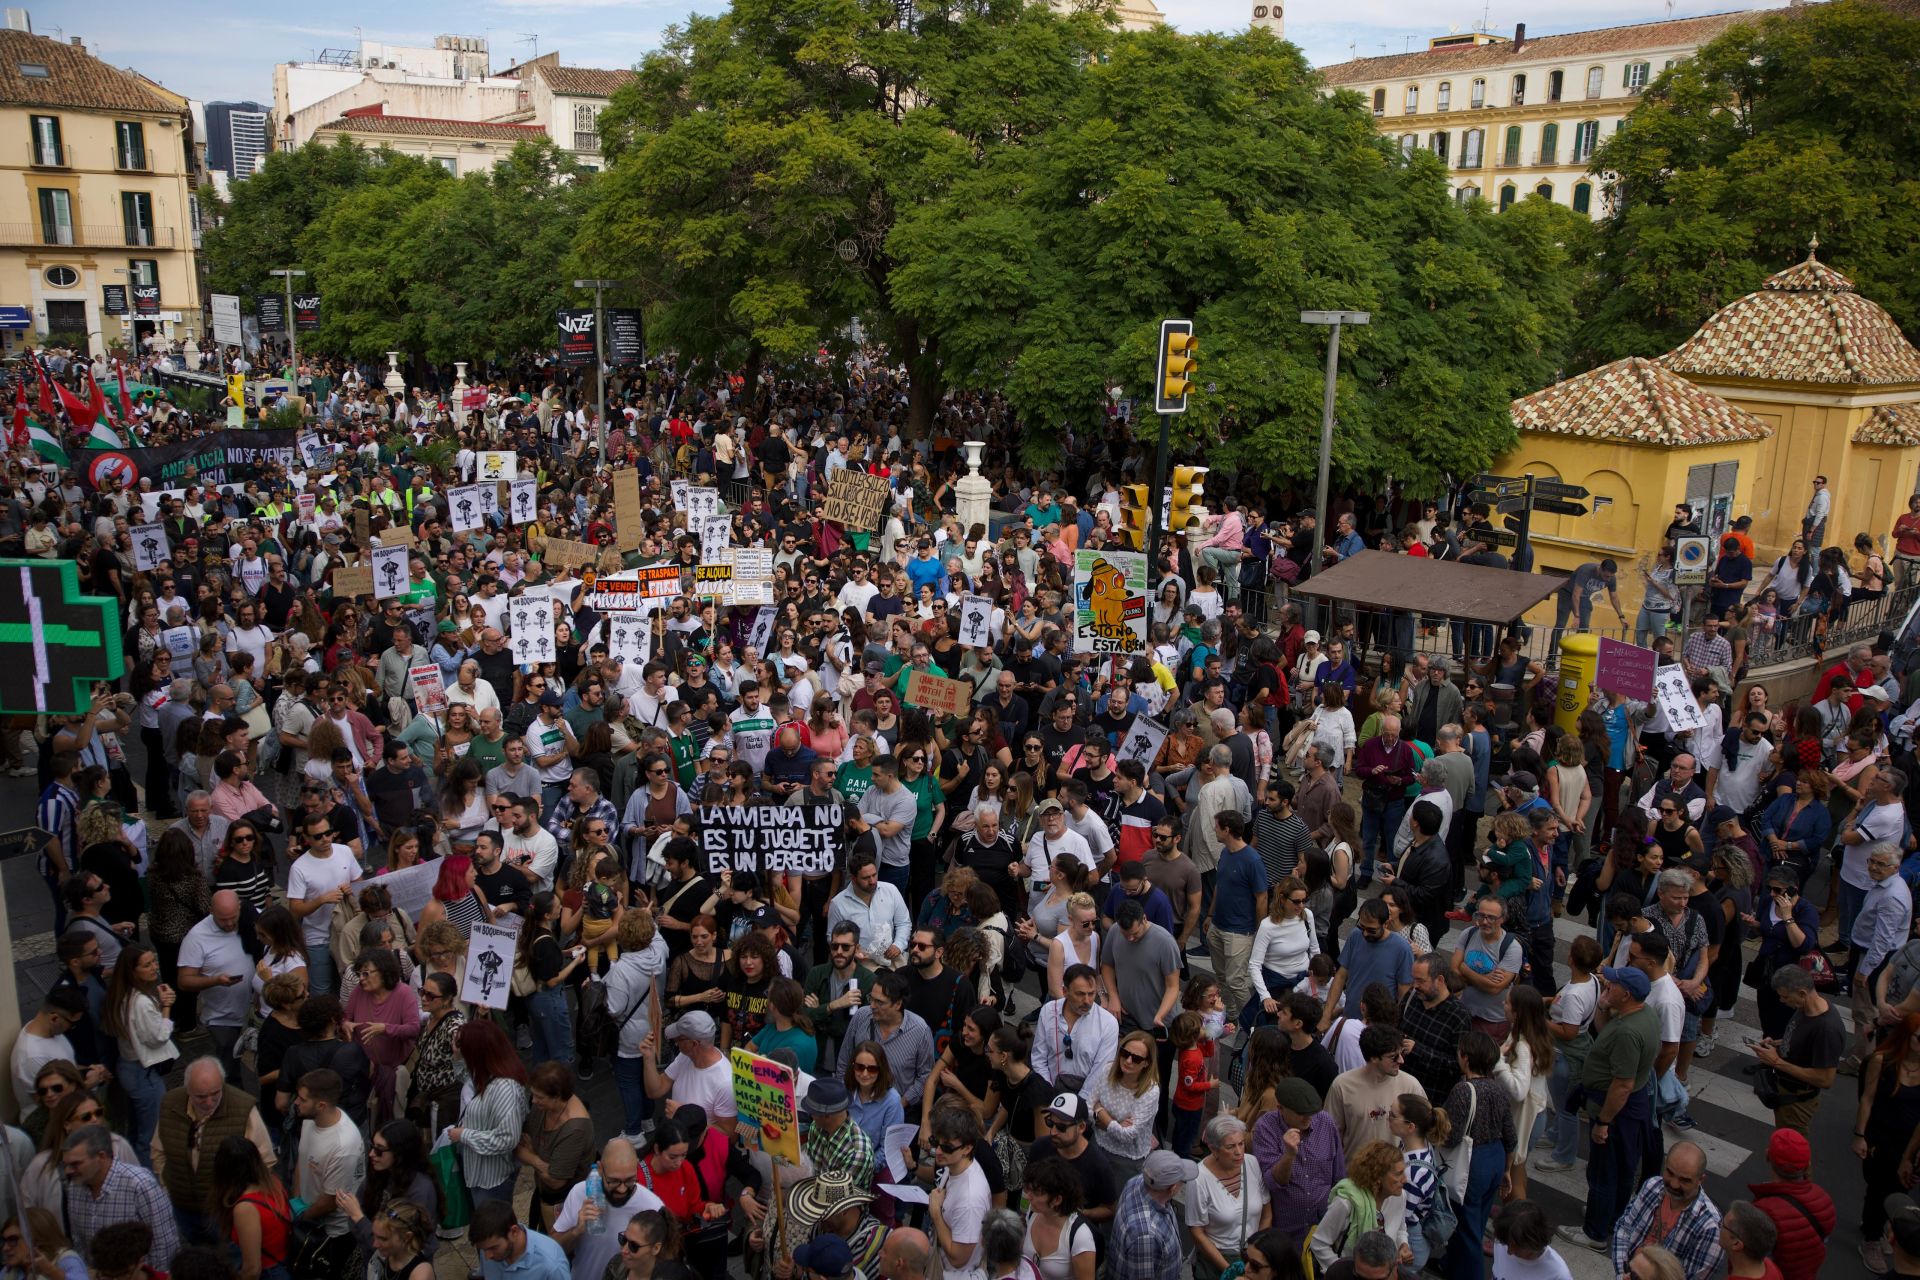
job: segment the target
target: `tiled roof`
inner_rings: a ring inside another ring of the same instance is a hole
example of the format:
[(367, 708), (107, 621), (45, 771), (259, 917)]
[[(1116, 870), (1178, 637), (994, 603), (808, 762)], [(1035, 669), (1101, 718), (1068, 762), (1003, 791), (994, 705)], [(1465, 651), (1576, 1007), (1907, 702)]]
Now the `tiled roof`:
[(606, 98), (633, 79), (635, 72), (625, 69), (613, 70), (563, 66), (541, 63), (530, 68), (545, 79), (554, 93), (562, 95)]
[[(0, 103), (111, 111), (176, 112), (176, 108), (142, 84), (138, 77), (112, 66), (70, 43), (11, 29), (0, 29)], [(44, 77), (23, 75), (21, 64), (45, 66), (49, 74)]]
[(504, 124), (416, 117), (368, 114), (342, 117), (322, 126), (320, 131), (392, 136), (426, 136), (473, 140), (515, 141), (546, 136), (544, 128), (538, 125)]
[(1772, 428), (1762, 420), (1695, 386), (1650, 359), (1634, 357), (1616, 361), (1512, 402), (1511, 417), (1517, 429), (1596, 440), (1610, 440), (1675, 448), (1758, 440), (1772, 435)]
[(1759, 289), (1731, 303), (1709, 318), (1692, 337), (1661, 359), (1677, 373), (1705, 377), (1735, 377), (1781, 382), (1868, 385), (1920, 382), (1920, 354), (1884, 309), (1856, 293), (1850, 279), (1817, 260), (1811, 250), (1807, 259), (1769, 278)]
[(1881, 406), (1857, 429), (1853, 437), (1853, 443), (1904, 447), (1920, 445), (1920, 402)]
[(1761, 16), (1752, 12), (1735, 12), (1700, 17), (1624, 25), (1559, 35), (1529, 36), (1517, 51), (1509, 40), (1366, 58), (1321, 68), (1321, 75), (1330, 84), (1349, 85), (1367, 81), (1393, 80), (1437, 73), (1502, 67), (1511, 64), (1560, 59), (1572, 60), (1635, 51), (1697, 46), (1707, 43), (1729, 27)]

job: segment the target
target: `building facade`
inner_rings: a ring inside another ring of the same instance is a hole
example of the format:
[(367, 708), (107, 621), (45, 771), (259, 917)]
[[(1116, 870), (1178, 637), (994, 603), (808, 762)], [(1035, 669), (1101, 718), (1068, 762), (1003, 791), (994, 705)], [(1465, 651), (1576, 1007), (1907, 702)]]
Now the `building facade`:
[(208, 102), (204, 108), (206, 131), (206, 164), (209, 171), (225, 174), (229, 180), (240, 180), (255, 173), (269, 151), (273, 134), (269, 108), (255, 102)]
[[(157, 333), (172, 339), (201, 331), (201, 304), (195, 252), (191, 117), (184, 101), (90, 55), (78, 38), (62, 42), (17, 29), (0, 29), (0, 251), (0, 305), (24, 309), (24, 328), (0, 330), (0, 350), (10, 353), (44, 335), (61, 335), (98, 352)], [(116, 306), (124, 296), (128, 315), (109, 314), (109, 286)]]
[(1433, 38), (1425, 51), (1360, 59), (1321, 69), (1327, 88), (1359, 92), (1382, 133), (1394, 139), (1404, 154), (1426, 149), (1445, 163), (1456, 199), (1484, 198), (1502, 209), (1533, 194), (1597, 217), (1604, 213), (1603, 181), (1589, 171), (1596, 146), (1618, 129), (1653, 79), (1732, 26), (1757, 16), (1750, 13), (1730, 13), (1531, 38), (1520, 25), (1511, 39), (1479, 31)]
[(364, 108), (324, 126), (315, 133), (314, 139), (328, 145), (347, 136), (370, 148), (384, 147), (439, 165), (455, 176), (488, 172), (520, 142), (545, 138), (546, 132), (537, 125), (463, 121), (386, 115), (378, 108)]

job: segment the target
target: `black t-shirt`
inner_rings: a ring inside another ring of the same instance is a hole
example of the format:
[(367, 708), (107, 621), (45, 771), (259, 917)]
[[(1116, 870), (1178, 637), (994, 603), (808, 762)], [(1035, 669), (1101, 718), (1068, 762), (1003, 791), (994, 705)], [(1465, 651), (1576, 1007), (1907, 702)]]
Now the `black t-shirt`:
[(1090, 718), (1091, 725), (1106, 734), (1111, 745), (1118, 747), (1121, 737), (1134, 719), (1133, 715), (1124, 711), (1118, 715), (1113, 715), (1103, 703), (1102, 709)]
[(1008, 1113), (1007, 1130), (1017, 1142), (1030, 1145), (1043, 1135), (1037, 1117), (1039, 1110), (1048, 1106), (1054, 1091), (1051, 1084), (1036, 1071), (1031, 1071), (1017, 1088), (1009, 1085), (1003, 1073), (996, 1071), (990, 1075), (990, 1085), (998, 1091), (1001, 1103)]
[(391, 831), (405, 823), (417, 808), (416, 797), (427, 794), (428, 774), (419, 764), (413, 764), (398, 773), (383, 764), (379, 767), (367, 770), (363, 777), (363, 783), (377, 819), (385, 830)]
[(1083, 744), (1085, 740), (1086, 730), (1077, 723), (1071, 724), (1065, 731), (1057, 730), (1050, 720), (1037, 731), (1044, 745), (1044, 755), (1050, 765), (1058, 765), (1068, 749), (1073, 746)]
[(476, 885), (481, 891), (489, 905), (494, 907), (507, 906), (523, 916), (533, 895), (533, 885), (520, 871), (503, 863), (493, 872), (476, 871)]
[(1333, 1054), (1316, 1038), (1304, 1048), (1292, 1050), (1287, 1062), (1290, 1075), (1308, 1082), (1323, 1098), (1339, 1071)]
[(1120, 1188), (1111, 1166), (1097, 1144), (1089, 1137), (1079, 1157), (1069, 1158), (1059, 1153), (1050, 1137), (1043, 1137), (1031, 1144), (1027, 1153), (1027, 1164), (1029, 1168), (1037, 1161), (1051, 1156), (1065, 1160), (1074, 1171), (1082, 1191), (1081, 1201), (1083, 1209), (1111, 1208), (1117, 1205)]
[(921, 1017), (938, 1041), (948, 1021), (954, 992), (960, 975), (954, 969), (943, 967), (939, 975), (930, 979), (922, 977), (916, 968), (908, 967), (905, 971), (909, 987), (905, 1008)]
[(360, 1046), (336, 1040), (304, 1041), (289, 1048), (282, 1061), (281, 1076), (276, 1085), (276, 1092), (295, 1093), (301, 1078), (311, 1071), (324, 1068), (333, 1070), (340, 1075), (343, 1085), (340, 1107), (356, 1125), (364, 1130), (368, 1123), (368, 1099), (371, 1087), (371, 1070), (368, 1058)]
[[(703, 911), (705, 903), (713, 896), (713, 888), (698, 874), (686, 881), (671, 883), (659, 891), (660, 910), (665, 916), (689, 925)], [(691, 949), (689, 929), (664, 930), (670, 957), (676, 957)]]
[(902, 613), (904, 605), (903, 598), (887, 590), (873, 596), (867, 605), (867, 611), (877, 622), (884, 623), (889, 619)]
[(266, 625), (276, 632), (286, 629), (288, 619), (298, 599), (298, 589), (290, 579), (286, 583), (276, 586), (271, 580), (264, 584), (256, 598), (263, 611)]

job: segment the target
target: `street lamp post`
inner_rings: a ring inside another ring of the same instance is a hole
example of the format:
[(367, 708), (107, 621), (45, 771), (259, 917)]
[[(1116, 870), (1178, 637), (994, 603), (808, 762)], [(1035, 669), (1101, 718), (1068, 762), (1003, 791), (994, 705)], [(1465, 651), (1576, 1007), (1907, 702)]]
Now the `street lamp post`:
[(1315, 508), (1315, 530), (1307, 573), (1316, 572), (1320, 566), (1326, 531), (1331, 448), (1333, 436), (1336, 382), (1341, 329), (1343, 325), (1363, 326), (1370, 323), (1370, 313), (1363, 311), (1323, 311), (1310, 310), (1299, 313), (1302, 324), (1331, 326), (1327, 356), (1324, 385), (1321, 442), (1319, 451)]
[(620, 282), (615, 280), (594, 278), (573, 280), (573, 287), (577, 289), (593, 289), (595, 297), (595, 362), (597, 409), (597, 446), (602, 465), (606, 462), (607, 432), (605, 396), (604, 323), (603, 290), (616, 287)]
[(283, 315), (289, 342), (289, 366), (292, 396), (298, 397), (300, 393), (298, 374), (296, 325), (292, 295), (292, 286), (296, 278), (304, 278), (307, 273), (302, 269), (273, 269), (269, 274), (283, 279), (285, 290), (285, 309)]

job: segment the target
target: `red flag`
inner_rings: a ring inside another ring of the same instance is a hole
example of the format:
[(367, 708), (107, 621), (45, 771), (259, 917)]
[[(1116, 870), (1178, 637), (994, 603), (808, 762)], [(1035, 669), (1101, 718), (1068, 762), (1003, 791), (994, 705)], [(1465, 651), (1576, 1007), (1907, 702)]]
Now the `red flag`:
[(58, 412), (50, 378), (42, 362), (37, 357), (32, 362), (39, 380), (39, 411), (43, 418), (45, 424), (50, 430), (55, 426)]
[(98, 419), (98, 412), (88, 403), (83, 403), (63, 385), (56, 383), (54, 388), (63, 409), (75, 425), (81, 428), (90, 429)]
[(117, 382), (117, 395), (119, 406), (119, 417), (122, 424), (130, 424), (132, 412), (123, 365), (120, 359), (116, 356), (115, 367)]
[(104, 418), (111, 422), (112, 416), (109, 412), (103, 389), (89, 368), (85, 375), (89, 389), (89, 408), (95, 422)]
[(27, 421), (29, 410), (25, 388), (24, 379), (16, 379), (16, 394), (12, 420), (10, 443), (12, 447), (24, 447), (29, 441)]

